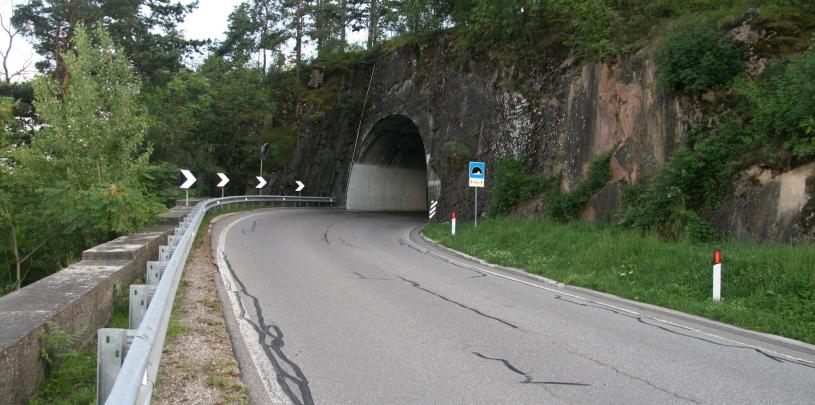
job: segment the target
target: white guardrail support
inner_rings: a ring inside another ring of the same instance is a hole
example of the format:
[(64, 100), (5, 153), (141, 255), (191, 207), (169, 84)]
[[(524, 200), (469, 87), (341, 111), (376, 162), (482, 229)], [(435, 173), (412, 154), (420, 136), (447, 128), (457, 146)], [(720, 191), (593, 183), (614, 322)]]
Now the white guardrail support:
[(167, 245), (159, 247), (159, 261), (149, 261), (146, 267), (146, 285), (130, 285), (129, 329), (98, 329), (97, 371), (97, 404), (149, 404), (151, 399), (175, 296), (183, 269), (195, 238), (196, 233), (206, 213), (211, 209), (237, 203), (256, 203), (267, 204), (295, 202), (321, 206), (333, 206), (337, 201), (332, 197), (264, 196), (236, 196), (207, 200), (196, 205), (175, 230), (175, 234), (168, 237)]

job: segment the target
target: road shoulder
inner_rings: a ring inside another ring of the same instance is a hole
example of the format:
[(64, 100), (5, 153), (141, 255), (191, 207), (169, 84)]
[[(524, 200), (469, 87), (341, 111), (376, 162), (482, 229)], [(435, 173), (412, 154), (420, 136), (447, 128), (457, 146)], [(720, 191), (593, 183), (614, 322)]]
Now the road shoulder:
[(242, 381), (242, 375), (234, 354), (233, 343), (227, 331), (226, 323), (218, 291), (219, 276), (210, 254), (209, 230), (204, 242), (194, 248), (185, 267), (173, 310), (153, 401), (160, 404), (183, 403), (210, 404), (241, 404), (249, 402), (246, 387)]

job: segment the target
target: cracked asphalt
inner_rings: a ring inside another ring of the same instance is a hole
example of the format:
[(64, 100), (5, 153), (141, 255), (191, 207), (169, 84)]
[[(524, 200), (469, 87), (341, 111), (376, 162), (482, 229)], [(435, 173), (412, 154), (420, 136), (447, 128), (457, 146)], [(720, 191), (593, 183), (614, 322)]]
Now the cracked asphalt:
[(744, 404), (752, 403), (815, 404), (815, 365), (811, 356), (704, 332), (693, 325), (665, 321), (552, 287), (542, 288), (535, 282), (514, 280), (432, 247), (412, 232), (425, 221), (422, 217), (326, 210), (276, 209), (235, 215), (216, 225), (213, 245), (228, 293), (233, 339), (244, 345), (238, 357), (254, 403), (310, 404), (665, 404), (681, 403)]

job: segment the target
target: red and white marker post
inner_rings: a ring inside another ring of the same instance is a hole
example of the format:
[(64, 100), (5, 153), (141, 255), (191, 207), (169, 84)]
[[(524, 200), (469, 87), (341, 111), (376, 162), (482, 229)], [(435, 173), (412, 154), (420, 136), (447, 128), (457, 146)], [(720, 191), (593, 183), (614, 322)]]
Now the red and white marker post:
[(722, 269), (721, 258), (721, 253), (718, 249), (714, 251), (713, 277), (713, 301), (721, 301), (721, 273)]
[(452, 235), (455, 235), (456, 233), (456, 214), (454, 211), (452, 214), (451, 231)]

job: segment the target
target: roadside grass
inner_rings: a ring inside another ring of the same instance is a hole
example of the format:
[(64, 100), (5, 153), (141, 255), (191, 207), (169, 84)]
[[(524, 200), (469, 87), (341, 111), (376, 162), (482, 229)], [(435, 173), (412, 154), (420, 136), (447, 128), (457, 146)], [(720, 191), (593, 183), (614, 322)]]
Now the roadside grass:
[[(95, 340), (80, 350), (71, 349), (49, 354), (52, 359), (47, 375), (40, 384), (37, 391), (28, 401), (28, 405), (73, 404), (94, 404), (96, 397), (96, 364), (97, 344)], [(110, 321), (105, 327), (109, 328), (128, 328), (129, 299), (127, 294), (116, 297), (116, 305)]]
[[(602, 225), (573, 222), (565, 224), (548, 220), (522, 220), (506, 218), (482, 221), (475, 229), (472, 223), (459, 224), (456, 236), (450, 236), (450, 224), (430, 224), (424, 228), (424, 233), (441, 244), (499, 265), (518, 268), (568, 284), (592, 289), (709, 318), (758, 331), (775, 334), (815, 344), (815, 248), (810, 244), (792, 245), (764, 244), (736, 241), (717, 243), (667, 242), (654, 235)], [(723, 259), (722, 302), (712, 302), (712, 255), (715, 248), (721, 248)]]

